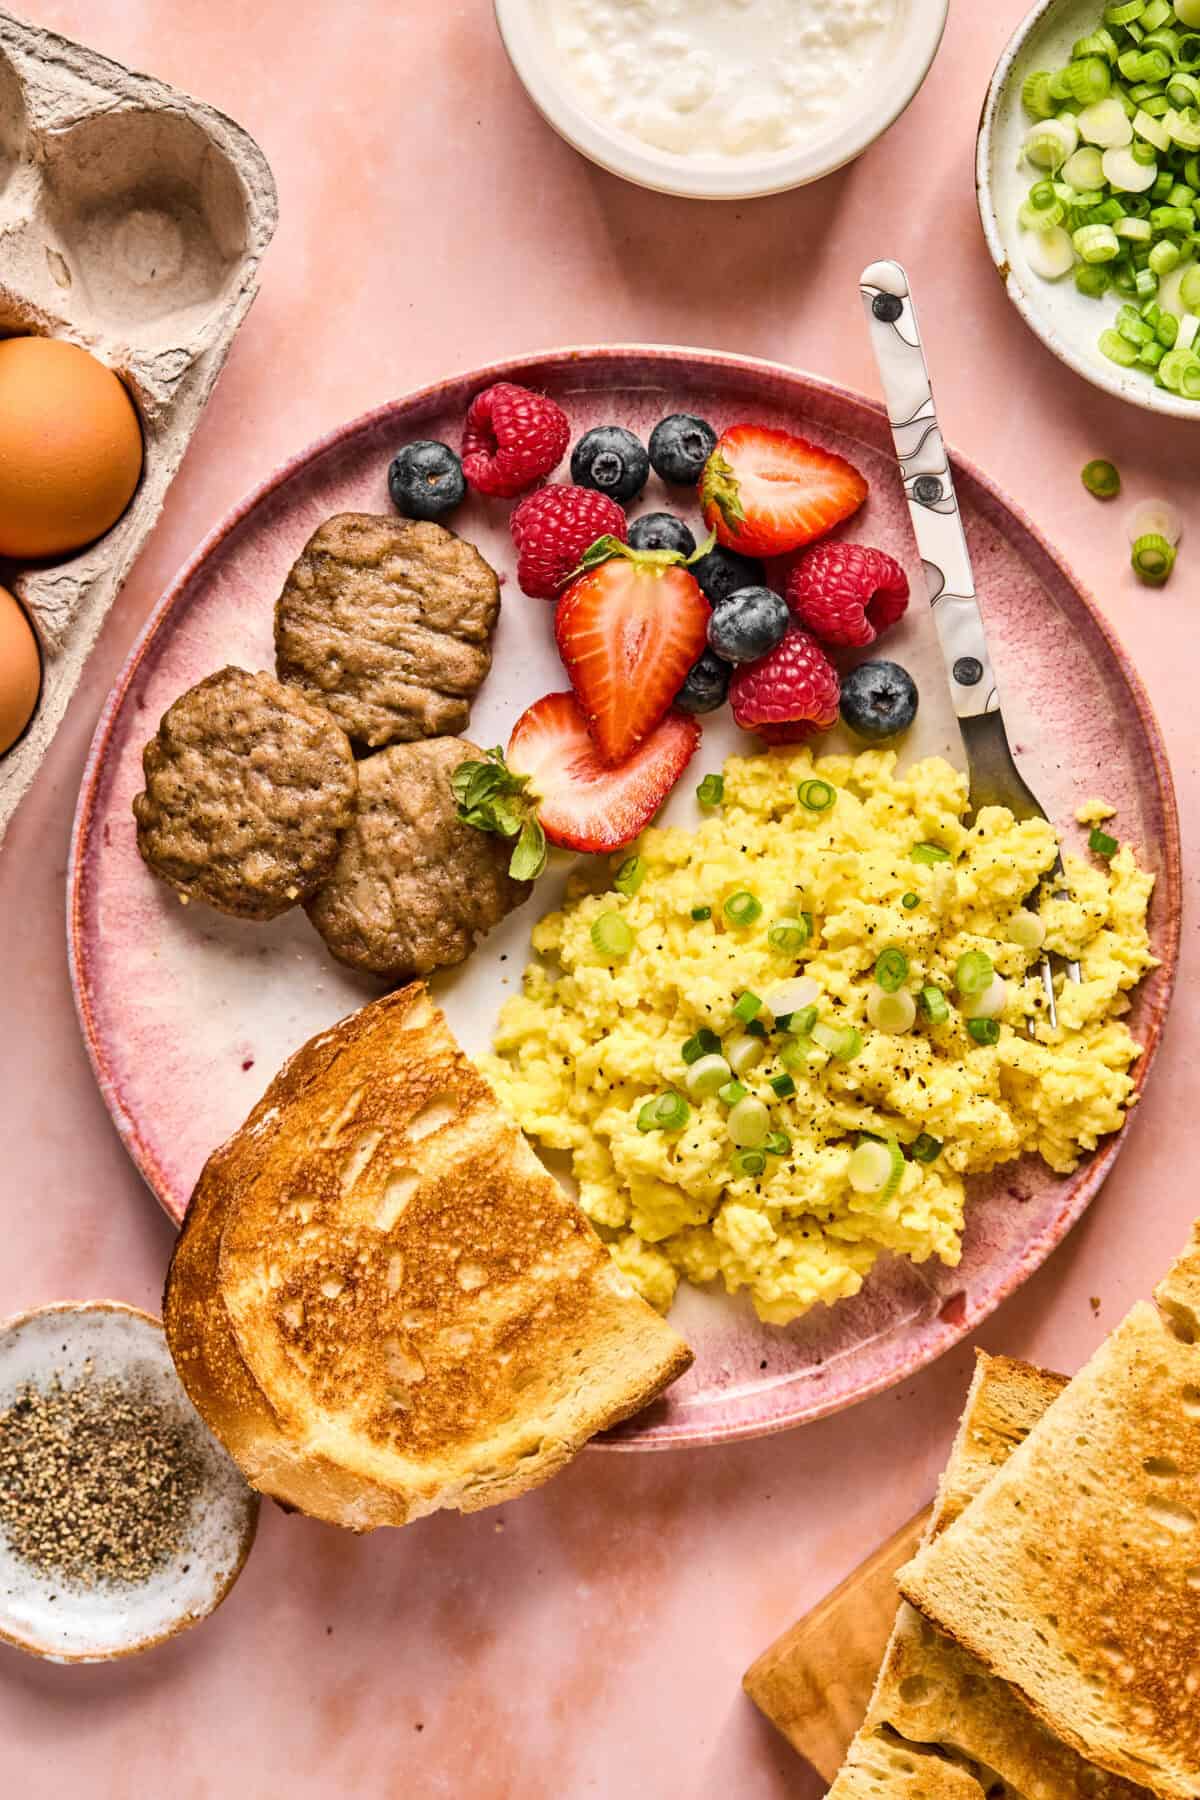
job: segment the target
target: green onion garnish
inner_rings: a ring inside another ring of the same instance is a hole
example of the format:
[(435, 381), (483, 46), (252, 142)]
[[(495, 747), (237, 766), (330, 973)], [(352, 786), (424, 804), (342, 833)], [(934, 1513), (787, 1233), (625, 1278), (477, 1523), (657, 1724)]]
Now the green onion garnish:
[(631, 896), (637, 892), (644, 880), (646, 871), (643, 859), (637, 854), (624, 859), (615, 872), (613, 885), (618, 891), (627, 896)]
[(609, 957), (623, 958), (629, 954), (635, 942), (634, 933), (626, 921), (617, 912), (607, 912), (598, 916), (590, 928), (591, 941), (598, 952)]
[(731, 1162), (734, 1168), (741, 1174), (752, 1177), (762, 1175), (766, 1166), (766, 1159), (763, 1149), (739, 1148), (732, 1153)]
[(1082, 470), (1081, 477), (1084, 486), (1093, 496), (1105, 500), (1115, 498), (1121, 492), (1121, 478), (1118, 470), (1112, 462), (1102, 459), (1096, 459), (1087, 463)]
[(1116, 853), (1119, 847), (1118, 840), (1097, 826), (1090, 831), (1088, 842), (1089, 848), (1094, 853), (1106, 859), (1111, 859)]
[(967, 1029), (973, 1040), (980, 1045), (991, 1046), (998, 1042), (1000, 1035), (1000, 1022), (993, 1018), (973, 1018), (967, 1021)]
[(733, 1107), (746, 1097), (748, 1090), (743, 1083), (735, 1079), (727, 1082), (718, 1091), (718, 1096), (728, 1107)]
[(956, 963), (955, 976), (956, 987), (963, 996), (970, 997), (983, 993), (991, 985), (995, 971), (991, 958), (983, 951), (973, 950), (962, 954)]
[(890, 947), (882, 951), (876, 960), (874, 974), (877, 985), (886, 992), (893, 993), (899, 990), (908, 976), (909, 966), (907, 957), (898, 948)]
[(788, 1134), (780, 1131), (776, 1131), (769, 1134), (763, 1147), (768, 1154), (774, 1156), (784, 1156), (792, 1149), (792, 1139)]
[(695, 1099), (702, 1099), (718, 1093), (730, 1080), (730, 1066), (724, 1056), (714, 1053), (703, 1055), (689, 1066), (686, 1082), (689, 1095)]
[(681, 1055), (685, 1064), (693, 1064), (705, 1055), (718, 1054), (722, 1050), (721, 1041), (717, 1034), (708, 1028), (703, 1028), (685, 1042), (682, 1048)]
[(637, 1129), (643, 1133), (656, 1130), (677, 1131), (685, 1125), (690, 1115), (688, 1104), (681, 1095), (673, 1090), (668, 1090), (645, 1103), (640, 1109), (637, 1120)]
[(922, 842), (914, 846), (910, 852), (910, 860), (916, 863), (927, 864), (932, 864), (951, 861), (951, 854), (941, 846), (930, 842)]
[(779, 1059), (785, 1069), (797, 1073), (807, 1072), (809, 1057), (813, 1049), (813, 1040), (807, 1035), (788, 1038), (779, 1051)]
[(910, 1154), (913, 1160), (925, 1164), (930, 1164), (936, 1160), (941, 1153), (944, 1142), (923, 1131), (913, 1142), (910, 1147)]
[(905, 1167), (903, 1154), (895, 1140), (880, 1141), (871, 1137), (864, 1137), (850, 1156), (848, 1172), (850, 1184), (857, 1193), (875, 1198), (881, 1205), (891, 1198), (899, 1186)]
[(746, 1033), (756, 1038), (764, 1040), (770, 1035), (767, 1027), (762, 1018), (761, 1017), (748, 1021), (745, 1026)]
[(780, 918), (770, 927), (767, 936), (772, 947), (787, 952), (795, 952), (803, 948), (809, 940), (811, 933), (811, 916), (789, 917)]
[(762, 1000), (750, 991), (746, 991), (739, 998), (733, 1008), (733, 1016), (745, 1025), (755, 1019), (762, 1009)]
[(1149, 533), (1138, 538), (1133, 545), (1131, 559), (1133, 568), (1142, 581), (1150, 585), (1162, 585), (1170, 575), (1176, 559), (1176, 549), (1167, 538), (1155, 533)]
[(852, 1026), (841, 1027), (819, 1021), (812, 1028), (812, 1039), (836, 1061), (851, 1061), (860, 1054), (862, 1047), (862, 1036), (858, 1029)]
[(949, 1006), (946, 998), (942, 991), (934, 985), (926, 985), (921, 990), (919, 998), (921, 1006), (931, 1023), (938, 1024), (944, 1023), (949, 1017)]
[(709, 774), (703, 778), (696, 791), (697, 799), (703, 807), (716, 807), (722, 804), (724, 796), (724, 780), (721, 775)]
[(797, 797), (804, 809), (817, 813), (822, 813), (828, 810), (834, 805), (836, 798), (836, 789), (829, 783), (821, 779), (809, 779), (798, 785)]
[(712, 906), (704, 905), (693, 906), (690, 915), (693, 921), (700, 922), (710, 920), (712, 916)]
[(791, 1098), (797, 1093), (795, 1082), (790, 1074), (783, 1074), (771, 1078), (769, 1084), (779, 1098)]
[(920, 902), (919, 896), (915, 893), (911, 892), (906, 892), (901, 899), (901, 905), (906, 910), (913, 910), (919, 906)]
[(804, 1037), (810, 1035), (817, 1019), (818, 1011), (816, 1005), (810, 1005), (789, 1014), (787, 1029), (792, 1035)]
[(726, 1122), (728, 1132), (733, 1142), (740, 1148), (758, 1149), (764, 1144), (770, 1129), (770, 1116), (763, 1102), (752, 1096), (745, 1096), (732, 1107)]
[(747, 890), (741, 890), (732, 895), (725, 901), (723, 910), (726, 917), (733, 924), (743, 927), (753, 924), (762, 913), (762, 905), (755, 895)]

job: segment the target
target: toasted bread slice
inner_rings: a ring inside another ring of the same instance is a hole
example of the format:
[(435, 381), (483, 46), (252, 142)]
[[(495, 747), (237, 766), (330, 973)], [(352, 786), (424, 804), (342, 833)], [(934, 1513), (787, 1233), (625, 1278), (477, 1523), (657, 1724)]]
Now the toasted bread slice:
[(420, 983), (383, 998), (305, 1045), (281, 1071), (242, 1129), (210, 1159), (198, 1185), (170, 1268), (163, 1311), (168, 1340), (186, 1390), (255, 1487), (298, 1509), (357, 1530), (404, 1523), (445, 1506), (467, 1511), (512, 1498), (557, 1473), (591, 1435), (642, 1408), (690, 1365), (691, 1352), (670, 1326), (635, 1294), (582, 1214), (538, 1160), (453, 1037)]
[(1155, 1299), (1167, 1318), (1176, 1337), (1187, 1343), (1200, 1342), (1200, 1219), (1193, 1226), (1189, 1243), (1167, 1272), (1155, 1289)]
[(852, 1743), (846, 1763), (829, 1792), (827, 1800), (992, 1800), (1004, 1790), (987, 1788), (968, 1770), (942, 1758), (938, 1753), (901, 1742), (885, 1732), (868, 1736), (862, 1734)]
[(1139, 1302), (970, 1508), (899, 1573), (899, 1585), (910, 1601), (995, 1676), (1012, 1684), (1051, 1732), (1101, 1768), (1166, 1800), (1193, 1800), (1200, 1791), (1200, 1350), (1175, 1336), (1155, 1308)]

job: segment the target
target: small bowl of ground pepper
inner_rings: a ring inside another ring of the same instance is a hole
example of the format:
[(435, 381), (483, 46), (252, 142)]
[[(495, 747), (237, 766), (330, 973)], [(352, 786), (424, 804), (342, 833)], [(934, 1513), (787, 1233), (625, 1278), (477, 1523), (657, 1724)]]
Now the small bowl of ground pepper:
[(0, 1323), (0, 1641), (60, 1663), (105, 1661), (147, 1650), (207, 1616), (222, 1602), (239, 1574), (254, 1538), (259, 1501), (191, 1405), (174, 1372), (159, 1320), (130, 1306), (103, 1301), (47, 1307)]

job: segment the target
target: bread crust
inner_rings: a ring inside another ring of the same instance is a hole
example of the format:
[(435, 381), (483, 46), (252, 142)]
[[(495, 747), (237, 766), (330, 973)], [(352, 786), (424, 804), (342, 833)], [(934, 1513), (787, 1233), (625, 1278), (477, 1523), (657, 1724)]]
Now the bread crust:
[(211, 1158), (197, 1187), (169, 1273), (164, 1308), (168, 1342), (191, 1399), (255, 1486), (293, 1507), (356, 1530), (402, 1524), (444, 1506), (470, 1511), (514, 1497), (556, 1474), (591, 1436), (644, 1407), (691, 1364), (691, 1352), (674, 1331), (634, 1293), (579, 1210), (544, 1168), (454, 1040), (420, 983), (375, 1002), (306, 1044), (283, 1068), (241, 1130)]

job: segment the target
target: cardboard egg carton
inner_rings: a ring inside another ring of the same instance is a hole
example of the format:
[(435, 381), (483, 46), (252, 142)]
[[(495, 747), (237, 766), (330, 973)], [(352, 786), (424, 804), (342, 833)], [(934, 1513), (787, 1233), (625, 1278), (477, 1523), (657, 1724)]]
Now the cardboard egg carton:
[(257, 268), (277, 224), (277, 197), (271, 170), (257, 144), (233, 121), (172, 87), (109, 61), (94, 51), (0, 12), (0, 335), (32, 333), (70, 339), (89, 350), (123, 377), (140, 413), (145, 445), (143, 478), (125, 515), (102, 539), (79, 553), (31, 568), (0, 564), (0, 579), (24, 603), (40, 639), (44, 671), (42, 695), (31, 728), (0, 763), (0, 836), (54, 735), (101, 624), (155, 521), (238, 328), (257, 292)]

